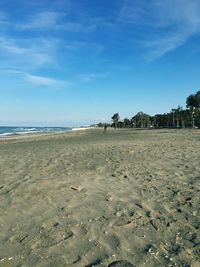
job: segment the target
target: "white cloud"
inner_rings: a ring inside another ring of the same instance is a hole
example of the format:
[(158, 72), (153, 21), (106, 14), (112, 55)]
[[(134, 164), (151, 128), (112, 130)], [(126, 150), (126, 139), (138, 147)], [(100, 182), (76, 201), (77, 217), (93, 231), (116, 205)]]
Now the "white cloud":
[(96, 79), (103, 78), (107, 76), (108, 76), (109, 73), (95, 73), (97, 74), (93, 73), (88, 73), (90, 74), (81, 74), (80, 77), (81, 82), (85, 83), (95, 81)]
[(22, 68), (22, 70), (25, 68), (32, 69), (44, 66), (50, 65), (50, 64), (55, 66), (56, 62), (56, 55), (58, 44), (58, 40), (52, 38), (46, 39), (37, 38), (33, 39), (16, 39), (12, 38), (0, 37), (0, 51), (4, 56), (0, 63), (0, 67), (6, 66), (8, 68)]
[[(4, 30), (0, 31), (0, 52), (1, 58), (0, 65), (0, 69), (7, 69), (7, 73), (17, 74), (22, 73), (39, 73), (43, 70), (54, 71), (54, 76), (59, 75), (57, 71), (65, 72), (67, 67), (70, 72), (73, 68), (70, 67), (71, 63), (70, 60), (77, 57), (77, 54), (84, 58), (88, 55), (91, 57), (102, 52), (104, 49), (103, 45), (92, 41), (93, 40), (86, 41), (79, 37), (79, 34), (85, 34), (96, 29), (97, 25), (101, 21), (93, 21), (91, 17), (87, 17), (84, 15), (76, 14), (72, 21), (67, 20), (68, 13), (64, 11), (57, 12), (45, 11), (37, 13), (32, 13), (35, 12), (31, 10), (16, 22), (15, 17), (9, 18), (9, 16), (0, 12), (0, 21), (6, 21), (10, 25)], [(55, 80), (49, 80), (49, 77), (32, 76), (27, 75), (25, 79), (35, 83), (47, 85), (54, 84)], [(88, 74), (83, 76), (81, 82), (88, 82), (100, 77), (94, 74)], [(76, 36), (71, 37), (71, 32), (68, 39), (67, 35), (63, 36), (63, 31), (68, 31), (75, 32)], [(73, 76), (79, 76), (76, 72)], [(62, 34), (57, 34), (60, 30)], [(65, 61), (62, 59), (66, 57)], [(58, 35), (60, 39), (57, 38)], [(58, 80), (56, 82), (57, 85)]]
[(25, 81), (35, 85), (41, 86), (50, 87), (58, 89), (64, 88), (64, 87), (73, 85), (75, 84), (74, 82), (65, 80), (57, 79), (45, 76), (38, 75), (34, 75), (30, 73), (22, 71), (17, 69), (1, 68), (0, 69), (0, 74), (8, 74), (12, 75), (12, 79), (16, 81)]
[(161, 36), (151, 40), (147, 40), (141, 43), (147, 50), (145, 55), (145, 59), (150, 62), (156, 59), (161, 57), (167, 53), (174, 50), (185, 43), (190, 36), (190, 33), (188, 36), (187, 32), (183, 32), (185, 31), (177, 33), (172, 34), (169, 36)]
[(23, 54), (28, 52), (28, 49), (26, 48), (21, 47), (17, 45), (16, 44), (13, 40), (2, 37), (0, 37), (0, 49), (2, 49), (10, 53), (15, 54)]
[(58, 25), (63, 16), (63, 13), (59, 13), (55, 12), (43, 11), (45, 12), (42, 12), (32, 15), (29, 21), (29, 22), (22, 24), (18, 25), (18, 29), (19, 28), (26, 30), (35, 29), (47, 29), (47, 28), (51, 29)]
[(60, 80), (47, 77), (34, 75), (28, 74), (26, 74), (26, 80), (30, 82), (38, 85), (47, 86), (61, 86), (69, 84), (70, 83), (62, 80)]
[(96, 53), (100, 53), (104, 50), (104, 46), (101, 44), (93, 42), (76, 41), (66, 41), (64, 45), (63, 43), (63, 48), (65, 48), (67, 50), (76, 52), (77, 51), (88, 51)]
[(12, 74), (21, 74), (19, 75), (23, 74), (23, 72), (17, 69), (12, 69), (0, 68), (0, 72)]
[(137, 0), (135, 1), (125, 0), (119, 16), (119, 21), (135, 26), (138, 31), (140, 31), (140, 39), (139, 41), (147, 50), (146, 56), (148, 60), (153, 60), (164, 55), (182, 45), (192, 36), (200, 32), (200, 0), (148, 0), (141, 1)]
[(32, 14), (29, 18), (27, 22), (22, 21), (20, 24), (16, 24), (16, 28), (19, 30), (50, 30), (50, 31), (54, 30), (58, 31), (60, 30), (74, 32), (79, 32), (86, 33), (91, 32), (96, 29), (96, 25), (94, 23), (90, 23), (90, 21), (85, 21), (80, 18), (76, 21), (71, 21), (67, 19), (66, 14), (67, 13), (61, 12), (44, 11), (38, 13)]

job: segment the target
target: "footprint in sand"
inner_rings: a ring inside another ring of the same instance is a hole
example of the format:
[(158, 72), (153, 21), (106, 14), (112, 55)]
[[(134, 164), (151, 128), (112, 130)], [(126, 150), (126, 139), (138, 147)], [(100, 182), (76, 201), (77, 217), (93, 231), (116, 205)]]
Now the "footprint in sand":
[(119, 261), (115, 261), (109, 264), (107, 267), (133, 267), (136, 266), (131, 263), (125, 260), (117, 260)]
[(114, 219), (114, 221), (110, 224), (113, 226), (123, 226), (131, 223), (130, 217), (127, 215), (123, 213), (124, 214), (122, 214), (118, 217)]

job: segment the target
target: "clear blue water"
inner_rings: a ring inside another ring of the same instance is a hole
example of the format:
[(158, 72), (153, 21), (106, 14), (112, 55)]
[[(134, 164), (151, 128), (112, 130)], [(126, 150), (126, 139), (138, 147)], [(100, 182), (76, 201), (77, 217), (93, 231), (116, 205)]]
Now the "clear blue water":
[(45, 133), (58, 132), (62, 132), (71, 131), (72, 129), (73, 128), (65, 127), (8, 127), (0, 126), (0, 137), (12, 135), (28, 134), (33, 133)]

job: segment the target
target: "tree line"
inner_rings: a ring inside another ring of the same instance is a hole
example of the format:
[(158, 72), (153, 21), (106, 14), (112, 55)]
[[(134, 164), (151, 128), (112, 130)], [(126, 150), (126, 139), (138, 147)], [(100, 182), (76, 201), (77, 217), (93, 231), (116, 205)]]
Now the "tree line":
[[(119, 113), (115, 113), (111, 118), (113, 123), (106, 125), (116, 128), (200, 128), (200, 90), (195, 93), (188, 96), (186, 100), (186, 109), (183, 109), (180, 105), (176, 108), (171, 109), (171, 111), (167, 113), (162, 114), (158, 114), (151, 116), (143, 112), (139, 112), (131, 118), (125, 118), (121, 121)], [(105, 125), (104, 123), (99, 123), (98, 126), (101, 127)]]

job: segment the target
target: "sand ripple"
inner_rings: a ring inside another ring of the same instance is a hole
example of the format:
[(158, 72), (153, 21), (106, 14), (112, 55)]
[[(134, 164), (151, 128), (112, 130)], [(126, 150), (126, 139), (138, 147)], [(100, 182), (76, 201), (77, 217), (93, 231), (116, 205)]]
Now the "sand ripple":
[(126, 130), (108, 130), (107, 135), (100, 130), (83, 131), (79, 133), (70, 133), (62, 135), (16, 139), (0, 142), (0, 224), (1, 228), (0, 243), (0, 266), (73, 266), (82, 267), (103, 266), (107, 267), (156, 266), (188, 266), (197, 267), (200, 260), (200, 162), (200, 134), (198, 130), (152, 130), (148, 131)]

